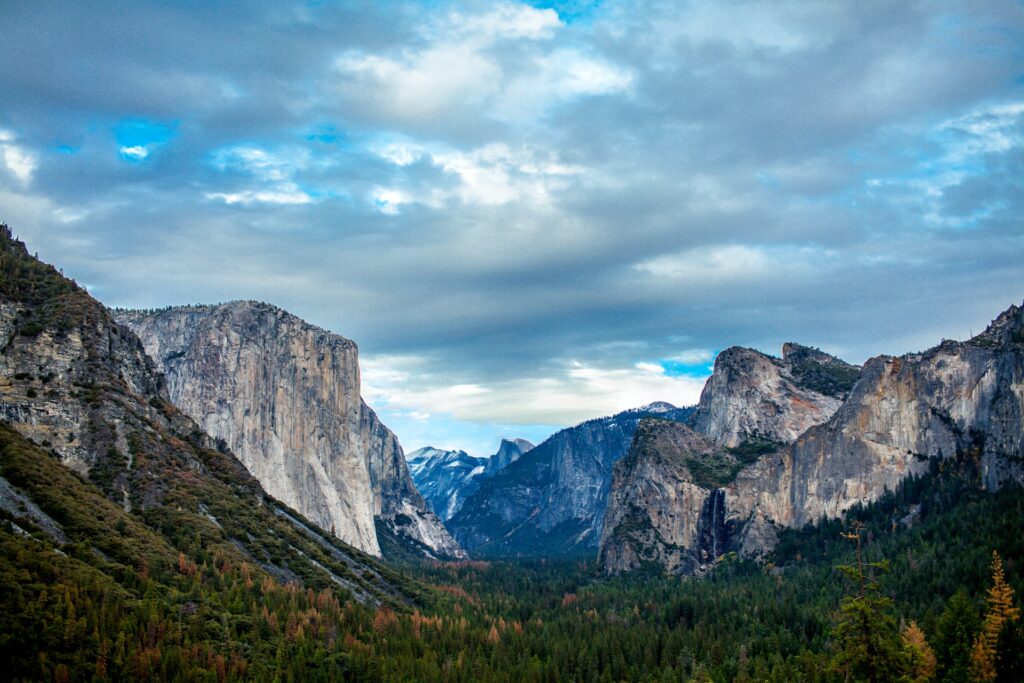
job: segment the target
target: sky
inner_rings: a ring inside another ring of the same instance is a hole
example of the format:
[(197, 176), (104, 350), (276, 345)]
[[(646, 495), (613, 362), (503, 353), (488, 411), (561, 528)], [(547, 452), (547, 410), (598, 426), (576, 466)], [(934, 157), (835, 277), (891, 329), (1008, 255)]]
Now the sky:
[(109, 306), (145, 308), (246, 299), (264, 300), (359, 343), (364, 396), (410, 451), (425, 445), (493, 454), (501, 436), (540, 440), (559, 428), (657, 400), (694, 404), (719, 350), (738, 344), (778, 355), (785, 340), (816, 346), (859, 364), (875, 354), (900, 354), (978, 333), (998, 312), (1024, 300), (1024, 5), (1020, 2), (685, 2), (681, 1), (449, 2), (56, 2), (0, 1), (0, 216), (28, 246)]

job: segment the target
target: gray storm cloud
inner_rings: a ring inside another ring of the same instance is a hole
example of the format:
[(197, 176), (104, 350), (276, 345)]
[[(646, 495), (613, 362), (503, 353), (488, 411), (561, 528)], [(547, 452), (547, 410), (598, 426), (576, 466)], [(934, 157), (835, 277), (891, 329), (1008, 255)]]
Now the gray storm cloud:
[(345, 3), (288, 7), (269, 2), (226, 8), (94, 3), (8, 3), (0, 8), (6, 48), (0, 68), (0, 219), (109, 305), (140, 306), (247, 298), (264, 299), (356, 340), (373, 368), (371, 390), (386, 416), (422, 425), (430, 412), (463, 422), (555, 425), (615, 409), (621, 400), (692, 399), (706, 368), (670, 372), (668, 360), (741, 343), (774, 352), (787, 338), (821, 346), (859, 362), (876, 353), (899, 353), (974, 331), (1023, 294), (1024, 12), (1018, 3), (592, 3), (576, 14), (517, 3)]

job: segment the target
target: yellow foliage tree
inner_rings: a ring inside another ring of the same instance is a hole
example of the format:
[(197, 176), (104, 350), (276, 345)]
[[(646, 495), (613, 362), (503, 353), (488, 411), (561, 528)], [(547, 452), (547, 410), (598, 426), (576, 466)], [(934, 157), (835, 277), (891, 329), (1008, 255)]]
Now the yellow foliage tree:
[(1006, 583), (1001, 559), (997, 551), (993, 551), (992, 568), (993, 585), (987, 592), (988, 609), (985, 616), (981, 633), (977, 636), (972, 652), (972, 679), (984, 683), (996, 680), (997, 670), (998, 642), (1004, 627), (1020, 618), (1020, 610), (1014, 604), (1013, 589)]
[(915, 622), (911, 621), (903, 630), (901, 634), (905, 650), (909, 660), (909, 668), (908, 675), (906, 680), (912, 683), (924, 683), (933, 679), (936, 672), (936, 658), (925, 637), (924, 633)]

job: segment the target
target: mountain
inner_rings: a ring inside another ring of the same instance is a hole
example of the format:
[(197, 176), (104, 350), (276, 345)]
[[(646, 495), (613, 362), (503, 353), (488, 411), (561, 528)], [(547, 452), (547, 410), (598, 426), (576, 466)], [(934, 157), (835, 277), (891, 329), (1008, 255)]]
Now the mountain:
[(156, 311), (116, 311), (116, 318), (139, 336), (147, 353), (165, 374), (170, 400), (212, 436), (223, 441), (269, 492), (342, 540), (374, 555), (381, 555), (378, 527), (435, 557), (460, 557), (464, 554), (434, 514), (429, 511), (410, 478), (403, 453), (396, 438), (361, 399), (357, 344), (348, 339), (311, 325), (273, 305), (242, 301), (219, 305), (174, 307)]
[(433, 510), (443, 521), (447, 521), (459, 510), (467, 493), (475, 489), (478, 479), (484, 475), (487, 459), (474, 457), (461, 450), (444, 451), (430, 447), (425, 447), (408, 454), (408, 465), (414, 482)]
[[(644, 424), (627, 457), (616, 470), (599, 556), (607, 571), (618, 572), (656, 563), (675, 573), (694, 572), (729, 550), (757, 558), (774, 547), (779, 529), (799, 528), (822, 519), (837, 517), (855, 505), (870, 502), (895, 489), (907, 476), (927, 473), (931, 462), (950, 460), (972, 463), (982, 487), (995, 491), (1009, 481), (1024, 482), (1024, 339), (1024, 312), (1015, 305), (1000, 315), (984, 333), (965, 342), (946, 341), (923, 353), (869, 359), (852, 386), (832, 385), (846, 399), (827, 421), (811, 426), (789, 445), (746, 439), (737, 444), (742, 433), (786, 435), (780, 424), (746, 419), (766, 405), (780, 405), (763, 386), (751, 388), (751, 376), (735, 372), (736, 365), (730, 358), (724, 376), (709, 380), (710, 391), (733, 397), (729, 401), (703, 400), (692, 425), (709, 440), (696, 441), (692, 432), (673, 424)], [(819, 366), (809, 376), (826, 378), (833, 371), (849, 371), (815, 354), (810, 360)], [(764, 362), (745, 364), (757, 377), (774, 380), (774, 373), (763, 374)], [(700, 409), (724, 405), (717, 414), (729, 417), (716, 422)], [(788, 370), (806, 388), (807, 375)], [(793, 425), (801, 423), (799, 413), (789, 412)], [(816, 388), (825, 388), (834, 383), (814, 380)]]
[(147, 586), (158, 594), (176, 584), (175, 568), (212, 567), (215, 556), (223, 566), (246, 567), (251, 581), (295, 582), (318, 590), (331, 587), (358, 601), (373, 604), (403, 601), (402, 582), (393, 572), (359, 550), (326, 535), (285, 504), (271, 497), (222, 443), (218, 443), (170, 402), (164, 379), (147, 356), (139, 339), (82, 289), (33, 257), (4, 225), (0, 231), (0, 416), (0, 505), (4, 513), (4, 538), (27, 552), (67, 558), (62, 567), (93, 577), (90, 584), (122, 586), (108, 596), (115, 601), (140, 599)]
[(614, 463), (627, 453), (639, 420), (652, 415), (679, 420), (688, 419), (693, 409), (659, 404), (652, 409), (648, 407), (626, 411), (615, 416), (592, 420), (559, 432), (524, 454), (491, 478), (481, 481), (478, 489), (468, 497), (448, 525), (456, 539), (472, 553), (491, 556), (551, 556), (594, 552), (599, 541)]
[(486, 459), (472, 456), (461, 450), (446, 451), (427, 446), (408, 454), (408, 464), (412, 479), (431, 507), (443, 521), (448, 522), (461, 508), (465, 499), (477, 490), (481, 481), (494, 475), (518, 459), (525, 452), (533, 448), (533, 444), (523, 439), (502, 439), (498, 451)]
[(512, 440), (502, 439), (497, 452), (488, 458), (485, 469), (485, 476), (492, 476), (520, 458), (526, 452), (534, 448), (534, 444), (524, 439), (517, 438)]
[(783, 345), (783, 357), (779, 359), (748, 348), (732, 347), (721, 352), (716, 359), (712, 376), (705, 385), (691, 423), (696, 431), (728, 447), (734, 447), (750, 437), (780, 443), (790, 443), (810, 427), (825, 421), (837, 410), (859, 375), (859, 368), (818, 350), (792, 343)]

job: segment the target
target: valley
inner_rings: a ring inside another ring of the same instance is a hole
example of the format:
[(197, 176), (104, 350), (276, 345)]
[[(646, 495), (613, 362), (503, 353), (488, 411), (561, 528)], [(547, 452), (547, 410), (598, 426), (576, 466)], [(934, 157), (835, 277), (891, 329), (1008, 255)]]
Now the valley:
[[(661, 401), (564, 429), (536, 446), (522, 439), (505, 440), (490, 457), (424, 447), (409, 454), (361, 397), (356, 344), (266, 304), (247, 302), (146, 311), (111, 311), (35, 257), (5, 228), (0, 251), (0, 320), (6, 341), (0, 360), (0, 534), (5, 612), (0, 650), (13, 680), (187, 680), (534, 680), (835, 681), (849, 665), (944, 681), (981, 666), (973, 652), (994, 607), (985, 597), (991, 585), (1024, 590), (1022, 419), (1024, 400), (1024, 312), (1012, 305), (980, 335), (898, 358), (878, 357), (856, 367), (810, 347), (787, 343), (780, 358), (736, 346), (720, 353), (697, 406), (681, 408)], [(1024, 672), (1021, 624), (1008, 617), (991, 655), (1003, 681)], [(869, 604), (870, 631), (889, 655), (858, 656), (858, 630), (845, 617), (855, 604)], [(843, 568), (878, 587), (875, 602), (857, 603), (857, 585), (841, 579)]]

